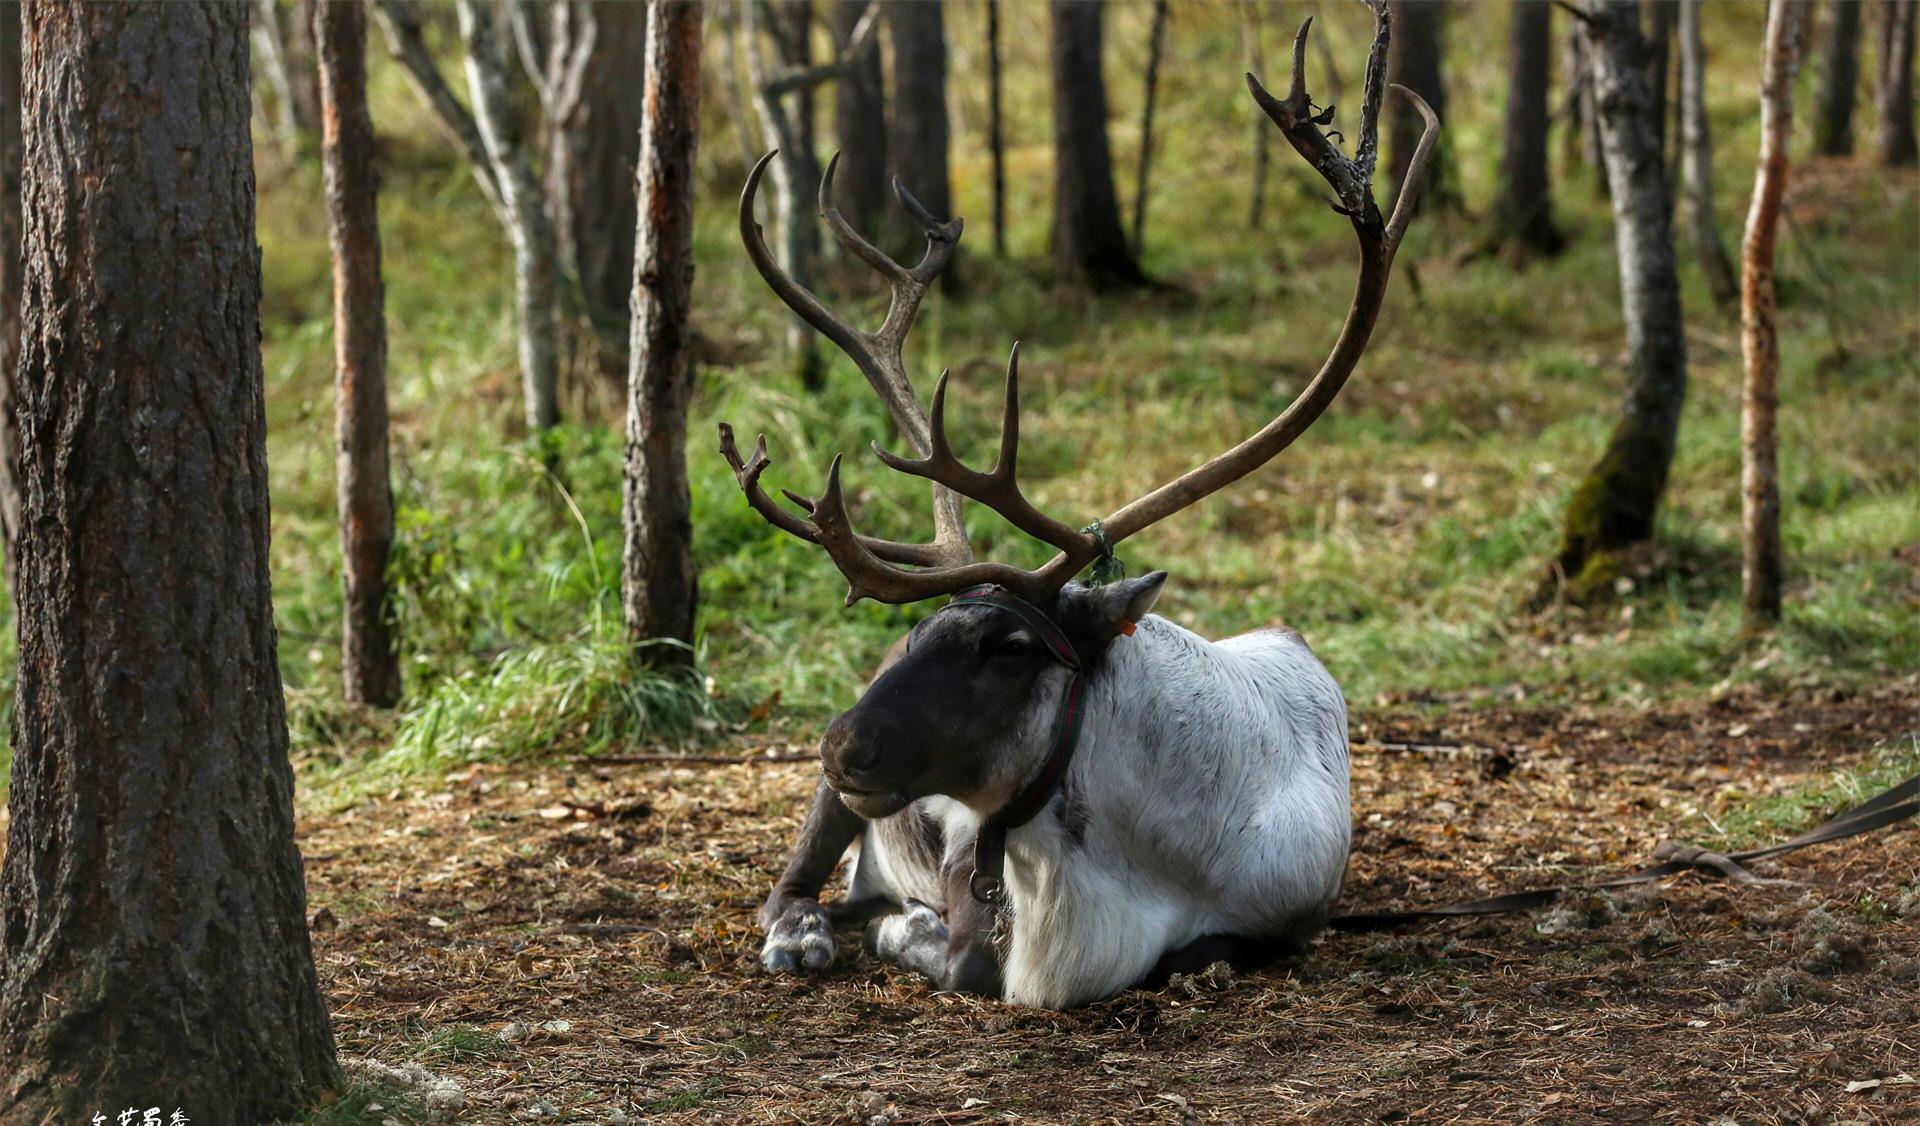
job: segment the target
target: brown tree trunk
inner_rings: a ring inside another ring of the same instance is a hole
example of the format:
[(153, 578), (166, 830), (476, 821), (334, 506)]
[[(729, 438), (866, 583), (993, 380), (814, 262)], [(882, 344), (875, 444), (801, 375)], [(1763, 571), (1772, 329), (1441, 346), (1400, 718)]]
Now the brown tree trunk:
[(1715, 304), (1727, 309), (1738, 299), (1740, 287), (1718, 229), (1714, 205), (1712, 147), (1705, 101), (1705, 78), (1706, 58), (1699, 25), (1701, 0), (1680, 0), (1679, 17), (1681, 84), (1682, 178), (1685, 188), (1683, 200), (1687, 225)]
[[(1262, 227), (1269, 156), (1268, 143), (1272, 126), (1256, 104), (1248, 104), (1247, 109), (1252, 126), (1252, 166), (1248, 218), (1249, 229), (1258, 230)], [(1260, 25), (1261, 7), (1249, 1), (1242, 8), (1243, 49), (1247, 73), (1260, 77), (1265, 74)]]
[[(1388, 54), (1388, 80), (1409, 88), (1424, 99), (1443, 123), (1447, 120), (1442, 38), (1443, 0), (1391, 0), (1392, 32)], [(1424, 119), (1407, 99), (1395, 96), (1387, 99), (1385, 124), (1388, 175), (1396, 200), (1409, 163), (1424, 131)], [(1447, 136), (1443, 132), (1430, 161), (1421, 200), (1443, 208), (1457, 205), (1459, 198), (1445, 149)]]
[(1057, 280), (1106, 290), (1143, 285), (1148, 282), (1128, 246), (1114, 189), (1113, 167), (1107, 132), (1108, 112), (1102, 66), (1103, 0), (1051, 0), (1051, 58), (1055, 170), (1052, 251)]
[(385, 573), (394, 537), (394, 513), (389, 479), (384, 294), (377, 209), (376, 145), (366, 97), (364, 8), (360, 4), (328, 3), (317, 8), (316, 31), (322, 103), (322, 147), (334, 277), (334, 323), (336, 366), (336, 472), (344, 580), (342, 666), (345, 699), (388, 708), (400, 698), (401, 676)]
[(1153, 144), (1155, 99), (1169, 7), (1166, 0), (1155, 0), (1147, 66), (1145, 76), (1132, 228), (1132, 243), (1136, 257), (1144, 256), (1144, 230)]
[(1637, 0), (1596, 0), (1586, 8), (1588, 46), (1614, 218), (1627, 340), (1629, 387), (1620, 418), (1599, 462), (1578, 485), (1569, 503), (1551, 586), (1567, 580), (1576, 599), (1611, 584), (1608, 563), (1620, 550), (1650, 538), (1672, 460), (1687, 383), (1684, 325), (1667, 204), (1663, 155), (1657, 143), (1647, 65), (1647, 42), (1639, 29)]
[(19, 470), (19, 440), (16, 371), (19, 356), (22, 289), (22, 218), (20, 200), (22, 158), (21, 103), (21, 5), (14, 0), (0, 1), (0, 554), (9, 587), (14, 583), (22, 503), (22, 483)]
[(1880, 162), (1887, 167), (1905, 167), (1920, 163), (1920, 144), (1916, 143), (1914, 116), (1913, 66), (1915, 45), (1915, 0), (1887, 0), (1881, 7), (1880, 59), (1876, 103), (1878, 114), (1876, 141)]
[(1853, 117), (1859, 79), (1859, 41), (1863, 0), (1831, 0), (1828, 6), (1831, 14), (1818, 73), (1815, 98), (1813, 151), (1820, 155), (1838, 156), (1851, 154), (1853, 150)]
[(578, 280), (587, 319), (592, 327), (599, 367), (607, 376), (623, 381), (627, 370), (628, 321), (634, 247), (635, 167), (639, 142), (641, 91), (644, 87), (645, 6), (637, 3), (607, 3), (596, 0), (559, 0), (551, 5), (545, 72), (550, 93), (545, 124), (547, 156), (545, 192), (565, 270)]
[(1006, 235), (1004, 137), (1002, 94), (1002, 68), (1000, 34), (1000, 0), (986, 0), (989, 84), (989, 142), (991, 165), (993, 246), (996, 257), (1006, 257)]
[(457, 7), (465, 50), (464, 63), (475, 120), (508, 221), (508, 233), (514, 247), (516, 302), (519, 325), (519, 355), (526, 427), (534, 435), (559, 424), (557, 314), (561, 288), (557, 238), (514, 116), (507, 88), (503, 43), (493, 20), (493, 6), (483, 0), (460, 0)]
[(656, 664), (691, 665), (697, 594), (685, 453), (688, 405), (691, 393), (689, 317), (694, 266), (694, 156), (697, 141), (701, 5), (689, 0), (651, 0), (647, 60), (653, 79), (647, 84), (639, 166), (637, 252), (632, 287), (633, 315), (624, 480), (623, 599), (627, 628), (641, 660)]
[(1762, 135), (1755, 184), (1742, 245), (1742, 345), (1744, 380), (1742, 403), (1743, 605), (1747, 627), (1762, 628), (1780, 618), (1783, 570), (1776, 440), (1777, 389), (1779, 361), (1775, 305), (1775, 242), (1790, 169), (1793, 84), (1804, 37), (1809, 5), (1786, 2), (1770, 6), (1767, 22), (1761, 88)]
[(1558, 254), (1565, 242), (1553, 221), (1548, 151), (1552, 5), (1534, 0), (1517, 0), (1512, 4), (1508, 67), (1508, 100), (1504, 111), (1498, 193), (1494, 205), (1495, 237), (1508, 248), (1509, 253), (1520, 259)]
[[(871, 40), (853, 54), (849, 70), (834, 89), (836, 144), (841, 155), (835, 186), (837, 199), (843, 213), (854, 228), (870, 239), (880, 238), (888, 205), (888, 132), (885, 91), (879, 43)], [(867, 8), (870, 0), (830, 0), (829, 24), (836, 50), (844, 51), (852, 41), (854, 30)]]
[[(893, 110), (889, 150), (894, 172), (904, 186), (935, 216), (944, 219), (953, 214), (949, 161), (949, 127), (946, 97), (946, 52), (941, 5), (913, 0), (893, 0), (885, 6), (889, 39), (893, 49)], [(918, 252), (921, 232), (901, 208), (888, 211), (897, 225), (891, 241), (905, 252)], [(940, 277), (943, 292), (957, 288), (960, 262), (955, 261)]]
[(270, 588), (268, 495), (248, 72), (248, 5), (223, 3), (93, 4), (37, 0), (27, 24), (26, 298), (19, 384), (27, 487), (18, 602), (20, 649), (8, 846), (0, 897), (0, 1124), (82, 1123), (124, 1107), (179, 1108), (196, 1126), (243, 1126), (288, 1118), (340, 1076), (310, 951)]

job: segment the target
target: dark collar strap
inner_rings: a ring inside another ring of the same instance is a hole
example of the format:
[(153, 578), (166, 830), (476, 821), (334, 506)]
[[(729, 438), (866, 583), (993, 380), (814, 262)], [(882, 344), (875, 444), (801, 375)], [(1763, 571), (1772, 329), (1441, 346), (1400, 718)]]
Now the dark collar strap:
[(949, 605), (982, 605), (1011, 614), (1038, 635), (1052, 657), (1072, 673), (1059, 715), (1056, 719), (1051, 754), (1040, 772), (1016, 793), (1009, 802), (984, 820), (978, 833), (970, 889), (975, 899), (994, 908), (1005, 903), (1004, 856), (1007, 832), (1036, 818), (1056, 793), (1076, 749), (1082, 714), (1084, 679), (1080, 656), (1058, 624), (1049, 615), (997, 585), (971, 587), (954, 595)]

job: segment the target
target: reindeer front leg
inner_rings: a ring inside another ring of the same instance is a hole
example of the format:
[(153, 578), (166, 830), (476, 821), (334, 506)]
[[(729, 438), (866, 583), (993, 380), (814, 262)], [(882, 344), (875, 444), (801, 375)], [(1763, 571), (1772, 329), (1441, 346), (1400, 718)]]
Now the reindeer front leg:
[(784, 871), (759, 912), (759, 921), (766, 934), (761, 954), (763, 968), (778, 973), (825, 969), (833, 963), (835, 948), (831, 921), (817, 897), (843, 855), (867, 824), (845, 806), (823, 777), (819, 780), (798, 841)]
[(969, 865), (949, 868), (942, 876), (949, 916), (944, 922), (937, 911), (917, 900), (906, 899), (902, 913), (885, 916), (868, 926), (866, 942), (868, 949), (878, 957), (925, 975), (937, 988), (999, 998), (1003, 990), (998, 955), (992, 944), (993, 914), (972, 897), (968, 884)]

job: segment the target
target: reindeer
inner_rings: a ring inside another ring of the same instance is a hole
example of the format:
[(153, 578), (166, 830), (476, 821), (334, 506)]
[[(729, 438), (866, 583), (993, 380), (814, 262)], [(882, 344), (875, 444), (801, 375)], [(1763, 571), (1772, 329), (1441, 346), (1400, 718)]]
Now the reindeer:
[[(946, 373), (924, 415), (905, 370), (902, 347), (926, 290), (952, 259), (963, 223), (935, 219), (895, 180), (895, 196), (924, 232), (927, 251), (908, 269), (851, 229), (832, 200), (836, 155), (820, 181), (819, 213), (840, 244), (888, 280), (892, 304), (876, 332), (859, 331), (777, 267), (751, 209), (769, 154), (751, 171), (740, 202), (740, 233), (751, 260), (781, 300), (851, 357), (886, 403), (914, 458), (872, 447), (884, 465), (931, 482), (933, 537), (927, 544), (877, 540), (854, 530), (835, 457), (818, 498), (785, 492), (798, 511), (779, 506), (759, 484), (769, 464), (764, 434), (743, 460), (728, 425), (720, 424), (721, 447), (749, 504), (777, 528), (823, 548), (849, 582), (848, 605), (866, 597), (895, 605), (952, 596), (894, 647), (858, 702), (831, 722), (820, 743), (822, 773), (796, 849), (761, 911), (764, 967), (773, 972), (825, 969), (836, 957), (831, 918), (817, 897), (843, 854), (857, 847), (845, 910), (872, 916), (865, 942), (877, 956), (923, 973), (936, 985), (1044, 1008), (1067, 1008), (1223, 959), (1247, 968), (1299, 950), (1322, 927), (1339, 892), (1349, 845), (1347, 714), (1340, 689), (1297, 632), (1271, 628), (1213, 643), (1151, 612), (1167, 576), (1163, 571), (1095, 586), (1071, 581), (1119, 543), (1256, 470), (1294, 442), (1326, 410), (1356, 366), (1377, 318), (1439, 124), (1428, 106), (1402, 88), (1427, 122), (1392, 219), (1383, 220), (1371, 194), (1390, 20), (1384, 0), (1368, 0), (1375, 17), (1356, 152), (1350, 159), (1322, 132), (1333, 110), (1316, 115), (1302, 73), (1309, 19), (1294, 39), (1290, 93), (1275, 99), (1248, 73), (1251, 97), (1329, 185), (1359, 239), (1359, 281), (1343, 327), (1323, 367), (1285, 411), (1240, 444), (1080, 530), (1040, 511), (1024, 496), (1017, 477), (1020, 417), (1017, 344), (1008, 362), (999, 456), (991, 470), (977, 471), (955, 456), (945, 432)], [(961, 521), (961, 498), (982, 504), (1059, 553), (1035, 571), (974, 558)]]

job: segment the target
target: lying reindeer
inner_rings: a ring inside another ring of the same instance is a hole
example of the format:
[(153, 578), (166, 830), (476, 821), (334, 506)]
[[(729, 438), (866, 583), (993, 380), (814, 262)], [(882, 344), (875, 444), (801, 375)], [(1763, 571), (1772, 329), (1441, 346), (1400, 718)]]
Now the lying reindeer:
[[(898, 605), (950, 594), (951, 600), (898, 643), (858, 703), (832, 721), (821, 742), (822, 776), (795, 852), (761, 912), (768, 970), (824, 969), (836, 955), (832, 926), (817, 896), (849, 845), (859, 846), (847, 903), (885, 905), (866, 938), (878, 956), (924, 973), (937, 985), (1051, 1009), (1072, 1006), (1222, 959), (1247, 967), (1299, 949), (1324, 923), (1340, 888), (1349, 845), (1347, 718), (1341, 690), (1297, 633), (1271, 629), (1212, 643), (1150, 612), (1167, 576), (1161, 572), (1098, 586), (1069, 582), (1119, 542), (1256, 470), (1293, 442), (1330, 404), (1364, 352), (1438, 127), (1430, 109), (1405, 90), (1428, 121), (1393, 217), (1384, 222), (1370, 194), (1390, 23), (1383, 0), (1369, 0), (1376, 16), (1356, 153), (1349, 159), (1321, 132), (1303, 82), (1307, 21), (1295, 39), (1290, 94), (1276, 100), (1249, 74), (1250, 93), (1300, 154), (1328, 181), (1360, 240), (1358, 290), (1326, 364), (1285, 412), (1239, 445), (1080, 531), (1042, 513), (1023, 496), (1015, 475), (1019, 433), (1018, 348), (1009, 362), (999, 461), (984, 473), (957, 460), (944, 433), (945, 373), (924, 416), (904, 369), (903, 342), (927, 288), (953, 256), (962, 223), (936, 221), (895, 181), (896, 194), (929, 241), (923, 261), (909, 270), (849, 227), (832, 202), (833, 161), (820, 184), (820, 214), (839, 241), (889, 280), (893, 303), (876, 333), (857, 331), (777, 267), (751, 212), (769, 153), (751, 172), (740, 205), (740, 230), (750, 258), (783, 301), (850, 356), (885, 400), (917, 459), (873, 449), (889, 467), (933, 482), (934, 538), (924, 545), (878, 540), (855, 532), (845, 507), (837, 456), (818, 499), (786, 494), (802, 512), (780, 507), (758, 483), (768, 463), (764, 436), (744, 461), (724, 423), (721, 445), (750, 504), (776, 527), (823, 547), (850, 583), (849, 604), (865, 597)], [(961, 497), (982, 503), (1060, 553), (1034, 572), (974, 559), (961, 522)]]

